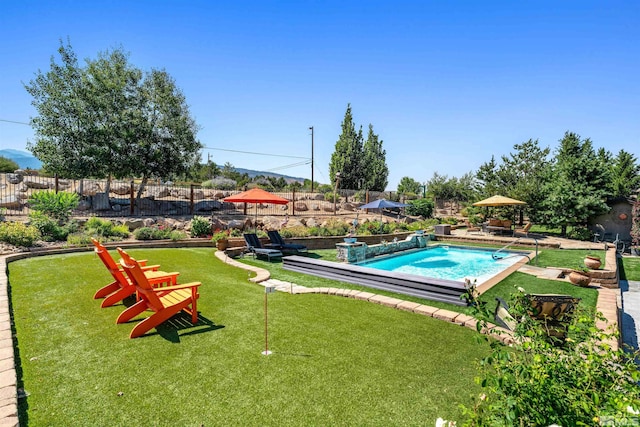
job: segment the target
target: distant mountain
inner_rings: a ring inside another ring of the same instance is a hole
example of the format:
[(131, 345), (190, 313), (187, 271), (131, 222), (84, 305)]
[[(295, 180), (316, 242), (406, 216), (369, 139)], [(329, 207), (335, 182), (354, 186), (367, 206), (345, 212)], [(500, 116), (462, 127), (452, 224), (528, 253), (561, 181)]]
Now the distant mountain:
[(0, 156), (7, 158), (14, 161), (18, 164), (20, 168), (25, 169), (41, 169), (42, 165), (40, 161), (31, 154), (31, 153), (19, 150), (9, 149), (0, 150)]
[[(40, 169), (42, 166), (41, 162), (30, 153), (25, 151), (10, 149), (0, 150), (0, 156), (10, 159), (17, 163), (21, 169)], [(303, 183), (305, 178), (289, 176), (271, 172), (259, 171), (241, 168), (235, 168), (236, 171), (242, 174), (247, 173), (250, 178), (260, 175), (267, 177), (273, 177), (277, 178), (282, 177), (289, 183), (294, 182), (298, 182)]]
[(277, 178), (282, 177), (289, 183), (293, 182), (297, 182), (304, 183), (305, 178), (296, 177), (269, 172), (252, 170), (248, 169), (240, 168), (235, 167), (234, 169), (241, 174), (247, 173), (248, 176), (252, 178), (261, 175), (267, 177), (272, 177)]

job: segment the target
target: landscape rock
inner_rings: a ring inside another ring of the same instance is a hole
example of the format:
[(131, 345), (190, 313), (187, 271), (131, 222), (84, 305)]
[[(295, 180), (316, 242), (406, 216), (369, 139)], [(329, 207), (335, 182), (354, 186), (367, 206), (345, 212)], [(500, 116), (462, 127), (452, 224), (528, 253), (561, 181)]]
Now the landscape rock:
[(243, 230), (245, 225), (244, 221), (240, 220), (232, 220), (228, 222), (227, 227), (230, 229), (236, 229)]
[(76, 209), (80, 211), (85, 211), (90, 210), (92, 206), (90, 201), (85, 199), (80, 201)]
[(37, 189), (48, 189), (53, 188), (53, 183), (49, 181), (47, 181), (37, 180), (30, 177), (27, 177), (23, 179), (23, 184), (25, 184), (28, 188)]
[(0, 199), (0, 208), (15, 209), (19, 208), (20, 206), (20, 200), (14, 195), (10, 195)]
[(7, 180), (8, 182), (15, 185), (16, 184), (18, 184), (23, 181), (23, 175), (22, 175), (15, 173), (8, 173), (6, 174)]
[(302, 202), (295, 202), (295, 204), (294, 206), (296, 211), (303, 212), (308, 211), (308, 207), (306, 203)]
[(199, 212), (210, 212), (214, 210), (218, 210), (222, 207), (220, 206), (223, 204), (216, 200), (201, 200), (194, 204), (194, 211)]
[(135, 230), (144, 226), (144, 221), (145, 220), (136, 218), (136, 219), (127, 220), (123, 223), (128, 227), (129, 231), (133, 232)]
[(83, 195), (86, 196), (93, 196), (98, 193), (102, 191), (101, 187), (98, 183), (94, 182), (87, 182), (83, 183)]
[(94, 210), (98, 211), (102, 211), (111, 210), (111, 207), (109, 197), (106, 193), (96, 193), (92, 198), (92, 203)]
[(115, 184), (111, 186), (110, 192), (119, 195), (125, 195), (130, 193), (130, 189), (131, 189), (130, 185), (122, 184)]

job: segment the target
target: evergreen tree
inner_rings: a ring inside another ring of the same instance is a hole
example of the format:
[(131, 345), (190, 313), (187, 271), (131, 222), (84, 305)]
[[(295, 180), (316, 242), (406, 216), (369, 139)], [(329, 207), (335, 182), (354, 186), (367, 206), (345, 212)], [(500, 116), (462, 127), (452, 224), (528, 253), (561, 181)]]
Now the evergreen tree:
[(383, 142), (373, 131), (373, 125), (369, 123), (369, 130), (367, 139), (364, 144), (363, 149), (363, 170), (365, 181), (364, 188), (357, 188), (368, 190), (377, 191), (381, 192), (385, 190), (388, 183), (388, 168), (386, 162), (386, 152), (382, 147)]
[(611, 196), (614, 198), (627, 198), (631, 196), (634, 191), (640, 189), (640, 165), (638, 165), (637, 160), (633, 155), (624, 150), (620, 150), (616, 157), (612, 160), (611, 175)]
[(351, 107), (349, 103), (342, 123), (342, 131), (335, 145), (335, 150), (331, 157), (330, 168), (330, 179), (333, 184), (336, 178), (336, 174), (340, 172), (340, 188), (353, 189), (359, 189), (360, 185), (364, 183), (362, 171), (363, 155), (363, 141), (362, 128), (356, 132), (352, 117)]
[(544, 209), (544, 217), (547, 224), (553, 226), (561, 227), (562, 235), (566, 235), (568, 225), (574, 226), (586, 225), (588, 218), (605, 212), (609, 209), (604, 201), (608, 192), (608, 188), (606, 165), (602, 164), (602, 159), (597, 156), (589, 139), (581, 140), (579, 135), (570, 132), (566, 132), (557, 151), (553, 164), (547, 170), (546, 182), (544, 186), (544, 199), (541, 205)]

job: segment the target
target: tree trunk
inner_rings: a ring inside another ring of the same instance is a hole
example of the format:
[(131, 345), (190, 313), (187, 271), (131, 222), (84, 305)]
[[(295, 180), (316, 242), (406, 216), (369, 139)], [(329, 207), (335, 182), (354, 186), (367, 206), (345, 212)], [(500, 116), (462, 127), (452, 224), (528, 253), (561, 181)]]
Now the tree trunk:
[(141, 206), (140, 203), (140, 199), (143, 193), (145, 188), (148, 181), (148, 176), (145, 174), (142, 179), (136, 196), (136, 204), (139, 208)]
[(561, 226), (561, 235), (562, 237), (566, 237), (567, 233), (567, 225), (565, 224)]

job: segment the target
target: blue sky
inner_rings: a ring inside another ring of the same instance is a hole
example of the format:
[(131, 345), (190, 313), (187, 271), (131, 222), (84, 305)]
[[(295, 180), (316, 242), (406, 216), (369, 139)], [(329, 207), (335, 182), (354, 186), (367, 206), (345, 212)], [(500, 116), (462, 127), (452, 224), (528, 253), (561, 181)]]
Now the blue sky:
[[(186, 97), (193, 116), (202, 128), (197, 136), (207, 148), (202, 153), (221, 165), (228, 161), (237, 167), (266, 170), (310, 178), (310, 165), (287, 167), (311, 157), (310, 125), (314, 127), (315, 180), (329, 183), (328, 165), (348, 102), (352, 105), (354, 121), (366, 131), (370, 122), (384, 143), (390, 172), (388, 189), (394, 189), (403, 175), (424, 182), (437, 173), (455, 177), (477, 169), (481, 164), (512, 151), (514, 144), (537, 138), (541, 146), (555, 148), (567, 129), (616, 154), (622, 148), (640, 158), (640, 92), (638, 81), (640, 66), (640, 2), (634, 1), (449, 1), (162, 1), (18, 1), (0, 0), (0, 148), (25, 149), (26, 141), (34, 139), (30, 127), (14, 122), (28, 122), (35, 112), (24, 86), (38, 69), (47, 70), (61, 39), (69, 38), (78, 58), (95, 58), (99, 52), (120, 46), (130, 53), (130, 63), (144, 70), (163, 67), (173, 76)], [(235, 150), (293, 157), (242, 154), (221, 150)]]

